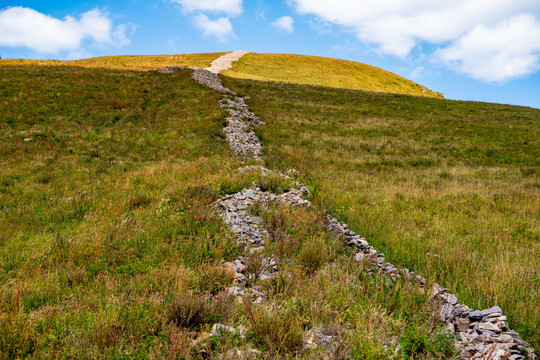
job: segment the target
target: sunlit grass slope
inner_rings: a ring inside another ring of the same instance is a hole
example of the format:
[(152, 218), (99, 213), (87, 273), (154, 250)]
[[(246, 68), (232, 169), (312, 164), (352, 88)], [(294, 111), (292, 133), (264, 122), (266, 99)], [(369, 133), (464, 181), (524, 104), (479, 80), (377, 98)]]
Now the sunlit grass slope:
[(350, 224), (356, 232), (367, 236), (367, 240), (396, 263), (416, 270), (431, 280), (448, 286), (471, 307), (484, 308), (499, 304), (509, 317), (510, 324), (539, 350), (540, 344), (540, 127), (540, 109), (482, 103), (464, 102), (308, 86), (293, 85), (226, 78), (226, 85), (243, 95), (251, 97), (250, 108), (268, 124), (259, 130), (267, 152), (269, 165), (284, 168), (294, 167), (307, 175), (317, 204)]
[(233, 64), (232, 70), (223, 72), (224, 75), (236, 78), (310, 85), (316, 85), (328, 87), (415, 95), (419, 96), (440, 97), (432, 91), (422, 86), (393, 73), (373, 66), (355, 62), (322, 57), (282, 54), (249, 53)]
[(219, 94), (193, 82), (188, 71), (165, 75), (154, 72), (117, 71), (68, 67), (5, 66), (0, 69), (0, 229), (0, 359), (15, 359), (30, 356), (41, 359), (64, 358), (69, 355), (81, 358), (145, 358), (165, 339), (164, 304), (181, 284), (181, 274), (212, 266), (234, 255), (237, 249), (233, 240), (227, 237), (222, 221), (212, 213), (213, 200), (231, 183), (229, 172), (240, 164), (229, 154), (228, 145), (221, 135), (223, 112), (216, 104)]
[[(222, 73), (230, 77), (258, 80), (322, 86), (340, 88), (414, 95), (432, 97), (441, 97), (432, 91), (400, 76), (376, 67), (356, 62), (321, 57), (297, 55), (249, 53), (233, 64), (233, 68)], [(89, 68), (102, 68), (122, 70), (135, 70), (139, 71), (156, 70), (169, 66), (179, 66), (183, 67), (194, 66), (202, 68), (208, 67), (212, 61), (226, 53), (203, 53), (199, 54), (161, 55), (140, 55), (106, 56), (72, 61), (8, 59), (0, 60), (0, 66), (15, 65), (34, 65), (49, 66), (70, 65)]]
[[(246, 251), (234, 241), (214, 209), (214, 202), (222, 196), (256, 184), (266, 191), (281, 192), (293, 183), (277, 175), (262, 179), (260, 172), (242, 173), (234, 170), (249, 163), (233, 156), (222, 134), (226, 112), (217, 105), (220, 94), (194, 82), (187, 70), (172, 74), (63, 66), (25, 66), (0, 66), (0, 292), (0, 359), (201, 359), (220, 359), (231, 349), (257, 349), (269, 359), (312, 359), (318, 356), (303, 349), (303, 339), (309, 329), (322, 329), (340, 343), (338, 349), (356, 359), (438, 359), (453, 356), (453, 341), (432, 318), (426, 294), (407, 284), (382, 277), (367, 277), (362, 266), (353, 261), (350, 249), (326, 230), (323, 218), (317, 208), (258, 207), (251, 210), (262, 217), (272, 236), (266, 241), (266, 254), (279, 261), (281, 274), (273, 279), (258, 279), (263, 254)], [(241, 254), (247, 258), (248, 288), (257, 286), (269, 296), (259, 305), (249, 295), (239, 300), (225, 290), (232, 285), (233, 275), (221, 265)], [(234, 334), (211, 335), (209, 331), (216, 322), (237, 327), (242, 324), (249, 330), (244, 338)]]
[(70, 61), (40, 60), (6, 59), (0, 60), (0, 66), (13, 65), (38, 65), (47, 66), (70, 65), (91, 68), (103, 68), (123, 70), (138, 70), (142, 71), (149, 70), (157, 70), (169, 66), (182, 66), (180, 67), (194, 66), (203, 68), (210, 66), (211, 61), (226, 53), (203, 53), (199, 54), (163, 55), (138, 55), (108, 56)]

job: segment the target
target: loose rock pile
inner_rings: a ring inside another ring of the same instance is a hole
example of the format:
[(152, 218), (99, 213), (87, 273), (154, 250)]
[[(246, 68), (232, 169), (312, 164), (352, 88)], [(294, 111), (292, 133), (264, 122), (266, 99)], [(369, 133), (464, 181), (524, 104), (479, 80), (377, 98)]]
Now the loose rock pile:
[(235, 100), (227, 99), (220, 100), (219, 104), (232, 115), (226, 119), (228, 124), (223, 130), (230, 145), (232, 150), (236, 153), (246, 156), (251, 156), (259, 162), (262, 162), (262, 144), (260, 140), (256, 135), (251, 128), (266, 124), (261, 121), (250, 111), (245, 103), (245, 98), (237, 96)]
[(235, 94), (232, 90), (224, 87), (221, 80), (217, 74), (204, 69), (195, 69), (192, 74), (192, 78), (201, 84), (205, 85), (213, 89), (222, 92)]
[[(440, 320), (448, 324), (448, 331), (457, 336), (455, 346), (461, 350), (460, 359), (511, 360), (526, 360), (525, 354), (532, 360), (537, 358), (529, 344), (523, 341), (515, 331), (509, 329), (506, 316), (502, 315), (502, 310), (497, 306), (481, 311), (471, 309), (464, 304), (460, 304), (456, 295), (452, 294), (446, 289), (435, 283), (431, 289), (430, 297), (434, 306), (438, 309), (437, 314)], [(339, 222), (334, 217), (327, 215), (328, 221), (328, 228), (333, 231), (336, 235), (345, 239), (350, 247), (355, 249), (354, 259), (377, 268), (378, 275), (385, 274), (395, 280), (403, 276), (409, 280), (415, 281), (423, 288), (426, 284), (426, 279), (412, 272), (405, 268), (399, 269), (385, 260), (384, 254), (378, 252), (363, 238), (348, 228), (346, 223)], [(374, 271), (368, 268), (368, 274), (374, 275)]]
[[(399, 269), (390, 263), (386, 261), (384, 254), (380, 253), (371, 246), (368, 243), (364, 238), (358, 235), (353, 231), (348, 229), (348, 225), (342, 222), (338, 222), (338, 220), (330, 215), (327, 215), (327, 227), (337, 236), (345, 239), (348, 245), (355, 250), (354, 260), (377, 268), (378, 275), (384, 274), (388, 275), (395, 280), (404, 276), (409, 280), (417, 281), (422, 288), (426, 283), (426, 279), (420, 276), (415, 274), (407, 269)], [(373, 275), (374, 273), (373, 269), (368, 268), (368, 274)]]
[(158, 71), (160, 73), (167, 73), (165, 74), (173, 73), (180, 70), (183, 70), (183, 68), (178, 66), (169, 66), (164, 68), (163, 68)]
[[(310, 206), (311, 202), (301, 198), (309, 193), (306, 185), (296, 182), (297, 189), (292, 188), (279, 195), (262, 191), (257, 187), (243, 190), (235, 194), (225, 196), (216, 202), (216, 206), (222, 213), (222, 218), (239, 242), (246, 246), (246, 256), (240, 256), (232, 262), (222, 264), (232, 270), (235, 275), (234, 284), (228, 291), (237, 296), (251, 295), (256, 298), (256, 302), (262, 302), (266, 296), (256, 285), (248, 287), (250, 280), (274, 277), (279, 270), (278, 265), (274, 259), (262, 255), (265, 239), (268, 235), (261, 225), (262, 219), (249, 213), (250, 207), (257, 203), (264, 204), (274, 203), (295, 206)], [(457, 297), (446, 289), (437, 284), (432, 285), (430, 297), (440, 320), (448, 324), (448, 331), (456, 336), (455, 346), (462, 350), (460, 359), (511, 360), (526, 360), (525, 354), (531, 360), (537, 359), (530, 345), (523, 341), (515, 331), (510, 330), (501, 309), (497, 306), (487, 310), (475, 311), (460, 303)], [(233, 151), (246, 156), (250, 156), (262, 163), (262, 144), (250, 127), (264, 124), (249, 109), (244, 100), (249, 98), (237, 97), (235, 99), (225, 98), (218, 103), (232, 115), (227, 118), (228, 124), (224, 131)], [(363, 238), (332, 216), (327, 215), (327, 227), (337, 236), (344, 239), (355, 252), (354, 260), (365, 264), (369, 275), (386, 275), (395, 280), (403, 277), (418, 284), (422, 289), (426, 284), (426, 279), (406, 269), (399, 269), (387, 261), (384, 255), (376, 250)], [(225, 88), (217, 74), (220, 70), (230, 67), (231, 62), (242, 56), (241, 51), (229, 54), (224, 61), (213, 63), (212, 72), (196, 68), (191, 76), (197, 81), (223, 93), (235, 94), (232, 90)], [(330, 349), (335, 345), (329, 336), (320, 341), (316, 332), (311, 332), (306, 341), (307, 348), (322, 344)], [(266, 177), (274, 172), (261, 166), (248, 166), (238, 170), (247, 171), (259, 170)], [(299, 174), (296, 170), (290, 170), (289, 175), (279, 174), (288, 179)], [(176, 71), (175, 67), (168, 67), (160, 71), (167, 73)], [(258, 265), (252, 267), (254, 259), (258, 259)]]
[(438, 314), (441, 321), (448, 323), (448, 328), (451, 333), (456, 335), (456, 346), (462, 350), (461, 359), (520, 360), (526, 359), (525, 354), (532, 360), (537, 358), (529, 344), (523, 341), (517, 332), (509, 329), (506, 316), (503, 315), (500, 307), (496, 306), (489, 309), (480, 311), (471, 309), (465, 305), (459, 303), (457, 297), (446, 289), (437, 284), (433, 284), (430, 295), (433, 301), (440, 305)]
[[(262, 218), (250, 214), (249, 208), (257, 203), (266, 204), (272, 203), (281, 204), (288, 204), (292, 206), (301, 206), (310, 205), (309, 201), (301, 198), (308, 193), (308, 189), (304, 186), (299, 189), (291, 189), (284, 193), (279, 195), (268, 192), (263, 192), (260, 188), (244, 189), (241, 192), (225, 196), (217, 201), (216, 206), (222, 213), (222, 218), (234, 235), (238, 242), (246, 246), (249, 256), (239, 256), (232, 262), (222, 264), (233, 271), (235, 279), (232, 287), (228, 289), (230, 293), (237, 296), (251, 295), (256, 298), (256, 303), (262, 302), (266, 295), (256, 286), (246, 290), (246, 286), (250, 280), (273, 278), (279, 270), (275, 259), (262, 255), (265, 239), (269, 235), (261, 228)], [(250, 267), (254, 268), (255, 273), (250, 272)], [(253, 262), (259, 262), (255, 267)], [(272, 173), (267, 168), (267, 172)]]

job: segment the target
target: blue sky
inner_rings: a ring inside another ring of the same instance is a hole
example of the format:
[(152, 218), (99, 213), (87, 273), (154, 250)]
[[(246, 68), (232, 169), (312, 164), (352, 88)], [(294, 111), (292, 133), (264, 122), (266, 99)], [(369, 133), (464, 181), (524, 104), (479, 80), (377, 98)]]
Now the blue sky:
[(396, 73), (442, 93), (448, 98), (515, 104), (540, 108), (540, 0), (455, 0), (443, 3), (431, 0), (309, 0), (140, 0), (18, 1), (0, 0), (0, 57), (5, 58), (66, 59), (121, 54), (165, 54), (244, 50), (260, 52), (307, 54), (345, 59), (371, 64)]

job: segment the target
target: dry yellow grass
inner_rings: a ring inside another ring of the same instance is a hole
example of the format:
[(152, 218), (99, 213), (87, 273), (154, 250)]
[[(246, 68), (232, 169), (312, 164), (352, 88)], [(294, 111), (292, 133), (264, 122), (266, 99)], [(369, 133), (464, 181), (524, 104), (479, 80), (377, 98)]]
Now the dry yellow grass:
[[(237, 78), (321, 86), (339, 88), (404, 94), (433, 97), (439, 97), (436, 93), (422, 86), (393, 73), (370, 65), (349, 61), (321, 57), (298, 55), (249, 53), (233, 64), (233, 69), (223, 72), (224, 75)], [(157, 70), (167, 66), (194, 66), (202, 68), (210, 66), (211, 61), (226, 53), (201, 53), (199, 54), (162, 55), (136, 55), (108, 56), (70, 61), (45, 60), (7, 59), (0, 60), (0, 66), (19, 65), (59, 66), (64, 65), (78, 66), (88, 68), (100, 68), (143, 71)]]
[(233, 64), (232, 69), (221, 73), (227, 76), (236, 78), (290, 83), (306, 85), (313, 85), (337, 88), (404, 94), (433, 97), (440, 97), (435, 92), (391, 72), (369, 65), (350, 61), (320, 57), (299, 55), (277, 54), (249, 53)]
[(8, 59), (0, 60), (0, 66), (13, 65), (31, 65), (52, 66), (67, 65), (78, 66), (88, 68), (102, 68), (124, 70), (135, 70), (140, 71), (157, 70), (167, 66), (182, 66), (180, 67), (194, 66), (203, 68), (210, 66), (211, 61), (226, 53), (202, 53), (200, 54), (162, 55), (137, 55), (109, 56), (70, 61), (44, 60)]

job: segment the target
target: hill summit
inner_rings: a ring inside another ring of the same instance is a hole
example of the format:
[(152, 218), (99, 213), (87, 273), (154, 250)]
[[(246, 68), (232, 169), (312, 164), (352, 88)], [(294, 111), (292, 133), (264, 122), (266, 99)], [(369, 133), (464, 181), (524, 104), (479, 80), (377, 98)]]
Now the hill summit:
[[(221, 73), (225, 76), (244, 79), (267, 81), (348, 89), (432, 97), (442, 97), (441, 95), (425, 87), (386, 70), (373, 66), (357, 62), (323, 57), (302, 55), (259, 53), (249, 53), (233, 64), (231, 69)], [(106, 68), (110, 69), (143, 71), (160, 69), (167, 66), (198, 67), (208, 67), (212, 61), (226, 53), (201, 53), (195, 54), (161, 55), (137, 55), (107, 56), (70, 61), (10, 60), (0, 60), (0, 65), (32, 64), (37, 65), (71, 65), (90, 68)]]

